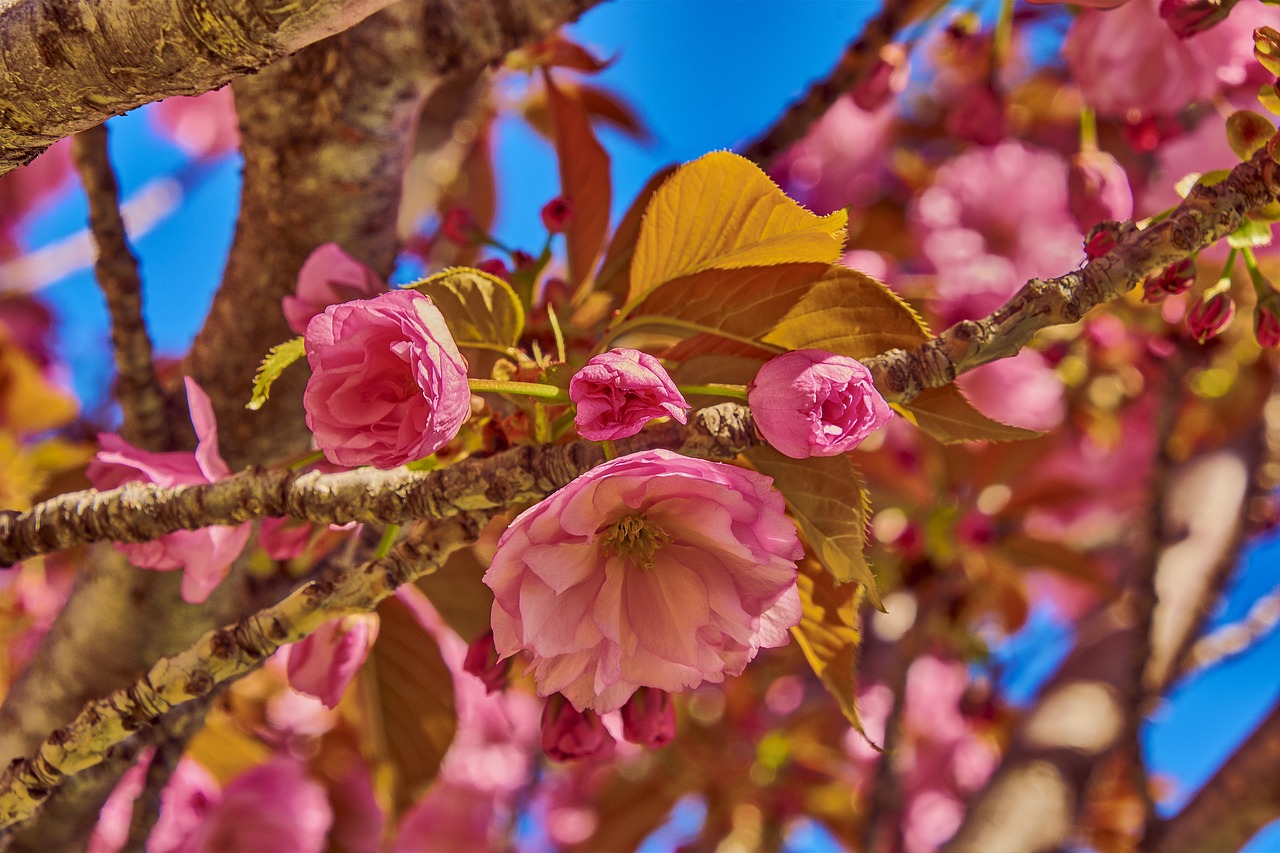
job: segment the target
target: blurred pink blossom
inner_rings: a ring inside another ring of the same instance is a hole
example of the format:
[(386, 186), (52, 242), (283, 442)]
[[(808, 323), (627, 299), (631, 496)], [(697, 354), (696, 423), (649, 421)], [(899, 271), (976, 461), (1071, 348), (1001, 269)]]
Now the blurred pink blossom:
[(18, 255), (20, 248), (19, 229), (24, 220), (60, 191), (69, 181), (72, 171), (70, 148), (71, 139), (67, 138), (59, 141), (31, 162), (0, 177), (0, 260)]
[(379, 275), (370, 268), (351, 257), (337, 243), (326, 243), (313, 250), (304, 262), (299, 272), (295, 294), (282, 297), (282, 308), (290, 329), (299, 335), (304, 334), (311, 318), (323, 312), (328, 306), (358, 299), (372, 298), (387, 290), (387, 285)]
[(1081, 151), (1071, 158), (1068, 180), (1069, 209), (1077, 225), (1085, 232), (1101, 221), (1120, 221), (1129, 219), (1133, 213), (1133, 196), (1128, 177), (1124, 169), (1112, 155), (1100, 150)]
[[(100, 451), (85, 471), (96, 489), (112, 489), (129, 482), (150, 482), (165, 487), (216, 482), (232, 473), (219, 453), (216, 422), (209, 397), (189, 376), (185, 381), (192, 421), (199, 441), (195, 452), (147, 452), (134, 447), (115, 434), (99, 434)], [(191, 603), (203, 602), (223, 578), (248, 541), (253, 526), (247, 522), (236, 527), (215, 526), (193, 531), (177, 531), (147, 543), (117, 543), (116, 548), (139, 567), (158, 570), (183, 569), (181, 593), (184, 600)]]
[(1061, 423), (1066, 413), (1063, 383), (1041, 353), (1025, 348), (1018, 355), (986, 364), (959, 377), (957, 383), (981, 412), (1001, 422), (1036, 430), (1049, 430)]
[(169, 138), (189, 155), (199, 159), (213, 159), (235, 150), (239, 144), (239, 127), (231, 86), (224, 87), (196, 97), (170, 97), (154, 105), (147, 114), (158, 131)]
[(309, 522), (289, 517), (265, 518), (260, 525), (258, 543), (271, 559), (281, 561), (291, 560), (301, 555), (305, 550), (310, 538), (314, 526)]
[(770, 174), (792, 197), (816, 213), (825, 214), (851, 205), (855, 210), (868, 207), (880, 197), (883, 187), (883, 166), (885, 146), (895, 113), (890, 106), (870, 113), (858, 107), (849, 96), (836, 101), (810, 130), (807, 136), (780, 155), (770, 167)]
[(540, 696), (564, 693), (578, 710), (615, 711), (641, 685), (674, 692), (739, 673), (761, 648), (786, 644), (787, 629), (799, 620), (795, 562), (802, 554), (793, 524), (783, 513), (783, 500), (768, 478), (733, 466), (688, 458), (662, 449), (623, 456), (597, 467), (516, 518), (504, 534), (484, 580), (496, 593), (491, 619), (497, 648), (503, 656), (529, 652)]
[(327, 621), (309, 636), (289, 649), (287, 672), (290, 685), (295, 690), (318, 698), (330, 709), (336, 708), (347, 686), (363, 664), (373, 646), (378, 633), (378, 620), (375, 614), (354, 614)]
[(174, 848), (174, 853), (228, 853), (250, 850), (276, 850), (294, 853), (322, 853), (333, 818), (333, 812), (324, 788), (307, 774), (306, 768), (296, 759), (280, 756), (240, 774), (223, 789), (221, 797), (194, 834), (188, 836), (182, 846)]

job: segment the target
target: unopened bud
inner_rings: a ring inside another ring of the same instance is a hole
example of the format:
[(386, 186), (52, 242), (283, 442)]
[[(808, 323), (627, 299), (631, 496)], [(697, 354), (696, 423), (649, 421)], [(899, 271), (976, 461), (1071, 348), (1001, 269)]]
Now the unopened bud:
[(1231, 9), (1238, 0), (1162, 0), (1158, 12), (1174, 33), (1183, 39), (1208, 29), (1226, 18)]
[(627, 741), (651, 748), (661, 747), (671, 741), (675, 734), (675, 709), (669, 693), (654, 688), (639, 687), (622, 707), (623, 736)]
[(511, 253), (512, 262), (517, 272), (531, 269), (536, 265), (537, 261), (530, 253), (517, 249)]
[(545, 703), (542, 715), (540, 744), (543, 750), (550, 758), (560, 761), (570, 761), (609, 756), (614, 750), (616, 743), (604, 726), (600, 716), (590, 709), (579, 713), (562, 694), (553, 694)]
[(909, 74), (908, 54), (904, 46), (897, 43), (892, 43), (883, 47), (869, 73), (850, 92), (851, 98), (858, 107), (869, 112), (876, 110), (905, 88)]
[(494, 258), (490, 258), (477, 263), (476, 268), (491, 275), (509, 282), (511, 275), (510, 271), (507, 266), (501, 259)]
[(558, 196), (545, 204), (541, 211), (541, 219), (548, 232), (555, 234), (563, 232), (573, 213), (573, 208), (569, 200), (564, 196)]
[(1005, 138), (1006, 132), (1004, 104), (997, 93), (988, 84), (970, 86), (952, 106), (945, 121), (945, 131), (952, 137), (982, 145), (995, 145)]
[(1226, 119), (1227, 140), (1233, 152), (1242, 160), (1248, 160), (1275, 135), (1275, 128), (1271, 121), (1258, 113), (1246, 110), (1239, 110)]
[(483, 236), (479, 225), (470, 211), (463, 207), (454, 207), (447, 211), (442, 220), (440, 231), (449, 240), (460, 245), (467, 245), (477, 242)]
[(1267, 348), (1276, 347), (1280, 342), (1280, 320), (1277, 316), (1275, 306), (1259, 303), (1255, 310), (1254, 319), (1255, 336), (1260, 346)]
[(513, 658), (499, 659), (495, 645), (493, 631), (487, 631), (470, 644), (466, 653), (463, 664), (463, 670), (481, 680), (485, 686), (487, 695), (501, 690), (505, 686)]
[(1104, 256), (1115, 248), (1118, 243), (1119, 226), (1117, 222), (1111, 221), (1098, 222), (1091, 228), (1087, 236), (1084, 246), (1084, 251), (1087, 259), (1092, 260)]
[(1180, 294), (1188, 290), (1194, 283), (1196, 279), (1196, 271), (1193, 259), (1187, 258), (1170, 265), (1156, 275), (1148, 278), (1144, 283), (1144, 300), (1148, 302), (1158, 302), (1167, 296)]
[(1230, 324), (1235, 314), (1235, 305), (1228, 292), (1224, 290), (1205, 297), (1191, 310), (1186, 319), (1187, 326), (1193, 337), (1201, 344), (1223, 332)]
[(1128, 220), (1133, 214), (1133, 196), (1127, 173), (1113, 156), (1104, 151), (1081, 151), (1072, 157), (1068, 178), (1068, 198), (1070, 211), (1078, 226), (1085, 231), (1101, 221)]

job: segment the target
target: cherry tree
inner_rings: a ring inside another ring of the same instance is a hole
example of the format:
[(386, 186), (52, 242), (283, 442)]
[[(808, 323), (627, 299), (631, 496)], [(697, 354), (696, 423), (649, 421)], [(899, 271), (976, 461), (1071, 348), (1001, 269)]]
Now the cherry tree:
[[(1140, 746), (1139, 726), (1179, 686), (1257, 642), (1276, 621), (1275, 592), (1257, 601), (1244, 622), (1209, 631), (1209, 615), (1250, 540), (1275, 525), (1280, 267), (1270, 236), (1280, 212), (1280, 10), (1259, 0), (1110, 0), (1073, 6), (1003, 3), (987, 18), (941, 0), (886, 0), (830, 72), (750, 142), (657, 171), (614, 222), (614, 177), (601, 126), (639, 134), (643, 119), (598, 77), (609, 63), (561, 29), (595, 6), (587, 0), (307, 0), (274, 8), (233, 0), (197, 6), (113, 0), (17, 0), (0, 10), (0, 495), (0, 697), (0, 841), (13, 849), (304, 850), (632, 849), (691, 806), (701, 810), (685, 849), (779, 849), (805, 825), (861, 850), (1236, 850), (1279, 815), (1276, 709), (1179, 809)], [(199, 170), (236, 149), (245, 163), (238, 218), (221, 285), (189, 353), (158, 360), (141, 308), (146, 279), (129, 244), (144, 217), (120, 199), (104, 121), (149, 103), (155, 125)], [(30, 247), (23, 228), (72, 179), (84, 186), (95, 276), (110, 315), (116, 413), (80, 412), (39, 288), (80, 255)], [(515, 116), (554, 145), (561, 194), (545, 201), (537, 245), (509, 246), (495, 232), (494, 122)], [(1040, 613), (1067, 627), (1061, 665), (1020, 705), (1005, 690), (1000, 653)]]

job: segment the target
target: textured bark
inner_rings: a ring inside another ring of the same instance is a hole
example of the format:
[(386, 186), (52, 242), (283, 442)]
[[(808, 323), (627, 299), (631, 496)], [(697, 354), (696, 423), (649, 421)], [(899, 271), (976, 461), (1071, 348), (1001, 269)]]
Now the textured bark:
[(196, 3), (179, 0), (15, 0), (0, 6), (0, 176), (34, 158), (54, 142), (149, 102), (175, 95), (194, 95), (209, 91), (348, 27), (389, 4), (393, 0), (300, 0), (272, 5), (258, 0), (212, 0)]
[[(0, 561), (11, 563), (54, 550), (96, 541), (147, 541), (181, 529), (197, 529), (213, 525), (235, 525), (255, 518), (291, 516), (323, 524), (344, 524), (351, 521), (393, 523), (426, 518), (442, 518), (468, 511), (511, 507), (544, 497), (607, 459), (601, 443), (581, 440), (553, 446), (520, 446), (487, 458), (471, 458), (435, 471), (417, 472), (404, 468), (382, 471), (370, 468), (334, 474), (249, 470), (212, 484), (162, 488), (153, 484), (131, 483), (107, 492), (88, 491), (65, 494), (25, 512), (0, 512)], [(760, 443), (747, 407), (727, 403), (695, 412), (685, 427), (670, 421), (613, 443), (617, 453), (623, 454), (662, 447), (702, 458), (726, 460)]]

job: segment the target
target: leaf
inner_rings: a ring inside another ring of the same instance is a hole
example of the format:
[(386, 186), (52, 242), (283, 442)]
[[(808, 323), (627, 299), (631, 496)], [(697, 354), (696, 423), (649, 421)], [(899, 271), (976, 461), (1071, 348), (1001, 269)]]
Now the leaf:
[(272, 749), (247, 731), (225, 709), (215, 705), (210, 711), (203, 725), (192, 739), (186, 753), (223, 785), (240, 773), (257, 766), (269, 760), (273, 753)]
[(444, 621), (465, 640), (470, 642), (489, 629), (493, 599), (493, 593), (481, 580), (488, 565), (478, 557), (473, 547), (458, 550), (437, 570), (414, 581), (415, 586), (426, 596)]
[(270, 388), (288, 366), (305, 355), (305, 338), (300, 336), (271, 348), (261, 363), (255, 377), (253, 394), (246, 408), (250, 410), (259, 410), (269, 397)]
[(632, 267), (629, 302), (637, 299), (662, 284), (711, 269), (733, 269), (789, 263), (835, 263), (844, 243), (847, 213), (841, 210), (820, 218), (786, 196), (760, 168), (743, 157), (727, 152), (712, 152), (678, 169), (656, 192), (643, 218)]
[(630, 275), (636, 243), (640, 232), (643, 216), (653, 196), (659, 188), (676, 170), (675, 165), (668, 165), (653, 174), (639, 192), (616, 229), (600, 267), (595, 286), (595, 291), (615, 293), (622, 298), (629, 290)]
[(858, 613), (863, 587), (853, 584), (837, 585), (826, 571), (811, 558), (800, 561), (797, 581), (802, 607), (802, 620), (791, 631), (811, 668), (835, 699), (845, 717), (858, 732), (864, 731), (856, 706), (856, 667), (861, 638), (858, 628)]
[(865, 558), (867, 535), (867, 497), (858, 473), (847, 455), (790, 459), (767, 445), (750, 449), (744, 456), (760, 472), (773, 478), (775, 487), (782, 493), (794, 518), (814, 553), (838, 584), (855, 582), (866, 587), (869, 600), (879, 609), (884, 610), (872, 571)]
[(811, 348), (822, 349), (856, 359), (865, 359), (895, 348), (910, 349), (931, 338), (928, 328), (910, 306), (885, 285), (860, 272), (840, 266), (833, 266), (762, 340), (791, 350)]
[(1095, 559), (1063, 542), (1045, 539), (1021, 532), (1015, 532), (1001, 538), (995, 548), (1014, 564), (1023, 568), (1047, 568), (1072, 578), (1083, 581), (1099, 589), (1114, 592), (1114, 586), (1101, 572)]
[(901, 406), (920, 429), (944, 444), (975, 440), (992, 441), (1010, 441), (1034, 438), (1044, 433), (1004, 424), (987, 417), (975, 408), (953, 383), (943, 387), (924, 391), (909, 403)]
[[(607, 89), (583, 83), (561, 81), (558, 85), (564, 93), (578, 102), (594, 125), (601, 121), (638, 141), (647, 141), (650, 137), (649, 132), (631, 106), (616, 93)], [(523, 117), (533, 130), (549, 140), (553, 139), (554, 135), (545, 91), (539, 91), (527, 97), (522, 106)]]
[(1246, 218), (1241, 226), (1227, 236), (1228, 245), (1233, 248), (1250, 248), (1269, 245), (1272, 240), (1271, 223)]
[(581, 104), (561, 91), (554, 83), (550, 74), (544, 71), (563, 193), (573, 208), (565, 230), (569, 287), (575, 289), (590, 277), (603, 249), (609, 226), (612, 199), (609, 157), (600, 144)]
[(444, 316), (447, 325), (459, 347), (471, 346), (504, 351), (519, 342), (524, 326), (524, 310), (519, 298), (507, 282), (488, 273), (470, 268), (449, 268), (417, 283), (412, 288), (428, 296)]
[(23, 434), (40, 432), (64, 425), (75, 419), (79, 409), (75, 397), (49, 382), (37, 362), (25, 351), (0, 332), (0, 420), (11, 432)]
[(398, 815), (412, 805), (436, 776), (456, 733), (457, 718), (452, 677), (435, 639), (405, 602), (395, 596), (385, 599), (377, 609), (381, 627), (369, 657), (360, 674), (369, 698), (369, 720), (373, 735), (376, 770), (374, 778), (384, 786), (382, 792)]

